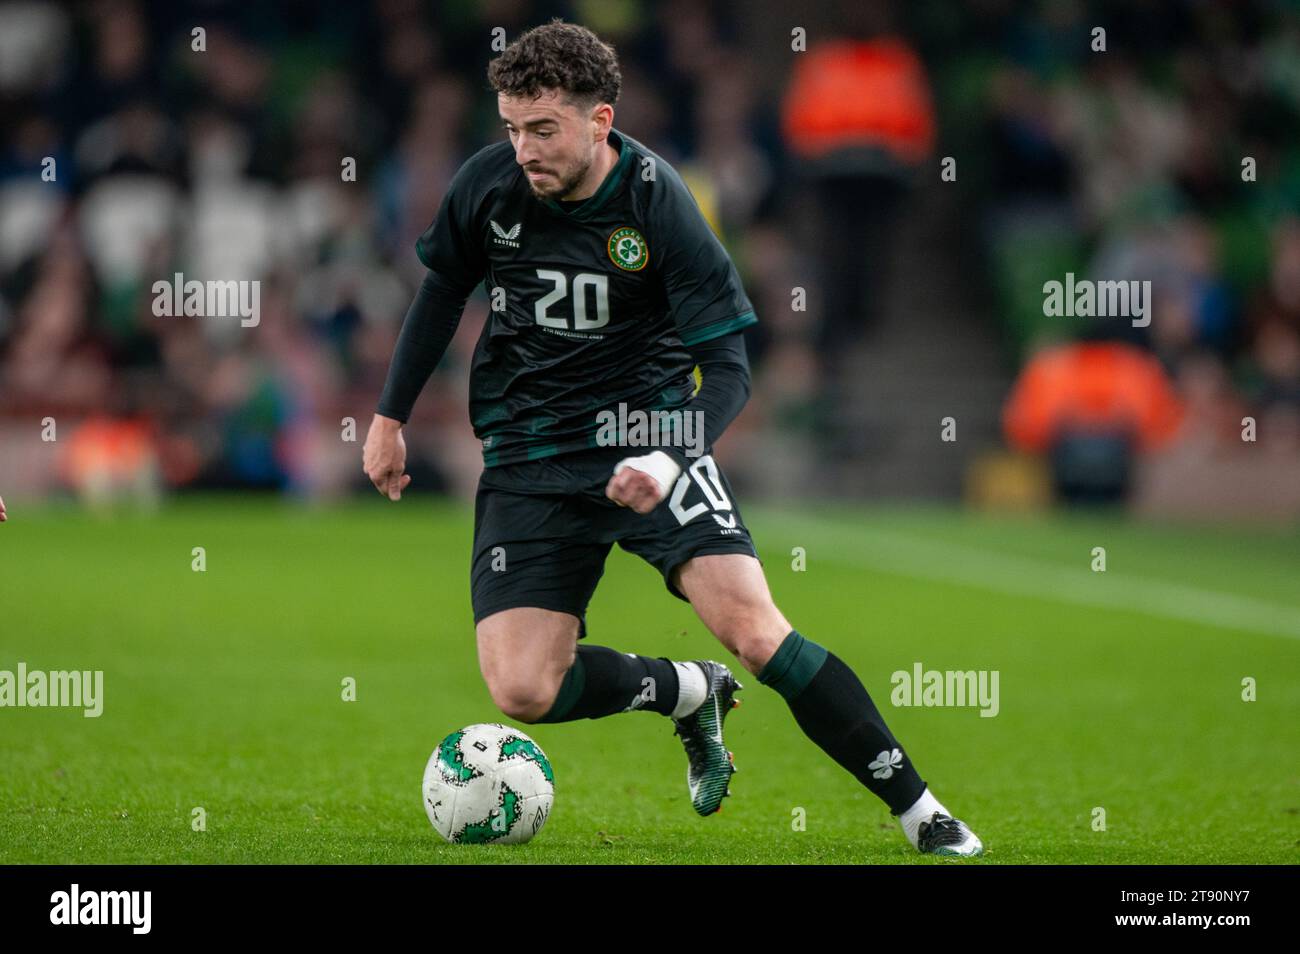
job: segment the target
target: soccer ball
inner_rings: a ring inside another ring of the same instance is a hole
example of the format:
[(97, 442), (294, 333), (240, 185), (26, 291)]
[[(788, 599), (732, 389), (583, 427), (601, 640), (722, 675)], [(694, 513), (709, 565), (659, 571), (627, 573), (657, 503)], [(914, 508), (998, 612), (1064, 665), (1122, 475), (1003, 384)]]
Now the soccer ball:
[(424, 807), (433, 826), (449, 843), (526, 843), (541, 829), (552, 807), (554, 795), (554, 775), (549, 760), (539, 746), (524, 732), (499, 724), (474, 724), (446, 736), (431, 755), (423, 776)]

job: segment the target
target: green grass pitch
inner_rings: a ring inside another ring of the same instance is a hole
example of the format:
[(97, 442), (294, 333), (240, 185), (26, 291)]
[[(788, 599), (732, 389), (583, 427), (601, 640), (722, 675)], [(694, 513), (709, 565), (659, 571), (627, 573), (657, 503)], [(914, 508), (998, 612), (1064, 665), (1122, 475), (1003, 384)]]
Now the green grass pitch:
[[(467, 571), (472, 518), (465, 508), (413, 498), (318, 509), (234, 497), (183, 501), (155, 515), (95, 519), (69, 508), (19, 509), (0, 531), (0, 669), (104, 669), (104, 714), (89, 720), (77, 709), (0, 709), (0, 862), (111, 863), (501, 863), (973, 863), (921, 858), (904, 842), (886, 808), (800, 733), (782, 699), (736, 667), (745, 691), (726, 728), (739, 770), (721, 814), (698, 819), (687, 801), (684, 755), (667, 719), (642, 711), (564, 725), (524, 726), (551, 757), (557, 776), (556, 807), (539, 837), (525, 847), (443, 845), (424, 816), (419, 786), (426, 759), (443, 734), (471, 722), (506, 721), (492, 705), (475, 660)], [(987, 863), (1296, 863), (1300, 854), (1300, 540), (1294, 530), (1148, 527), (1106, 517), (990, 518), (931, 508), (797, 511), (746, 509), (777, 602), (801, 633), (837, 652), (857, 671), (934, 792), (984, 839)], [(587, 618), (592, 643), (675, 659), (730, 658), (647, 565), (615, 548)], [(890, 674), (919, 662), (929, 670), (998, 670), (1001, 711), (983, 719), (976, 708), (902, 708), (891, 705)], [(206, 548), (207, 572), (190, 570), (194, 546)], [(341, 680), (356, 678), (357, 701), (342, 701)], [(1106, 572), (1092, 571), (1093, 547), (1106, 548)], [(1257, 680), (1257, 701), (1242, 701), (1242, 679)], [(205, 809), (206, 831), (191, 830), (193, 808)], [(792, 548), (804, 548), (806, 569), (792, 569)], [(1094, 808), (1105, 809), (1105, 831), (1094, 830)]]

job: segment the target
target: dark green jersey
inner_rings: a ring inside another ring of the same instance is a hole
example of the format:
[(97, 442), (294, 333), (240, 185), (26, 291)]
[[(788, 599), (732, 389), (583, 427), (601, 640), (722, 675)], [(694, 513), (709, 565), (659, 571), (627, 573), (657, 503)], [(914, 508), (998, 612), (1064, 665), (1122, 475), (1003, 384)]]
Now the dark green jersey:
[(667, 162), (630, 137), (611, 130), (608, 141), (620, 157), (594, 196), (570, 208), (535, 197), (508, 141), (487, 147), (468, 160), (455, 176), (432, 225), (416, 243), (421, 262), (467, 289), (483, 281), (491, 309), (472, 359), (469, 411), (476, 436), (482, 441), (487, 467), (595, 446), (599, 411), (675, 409), (689, 401), (694, 391), (693, 360), (686, 347), (749, 326), (757, 321), (734, 266), (676, 171)]

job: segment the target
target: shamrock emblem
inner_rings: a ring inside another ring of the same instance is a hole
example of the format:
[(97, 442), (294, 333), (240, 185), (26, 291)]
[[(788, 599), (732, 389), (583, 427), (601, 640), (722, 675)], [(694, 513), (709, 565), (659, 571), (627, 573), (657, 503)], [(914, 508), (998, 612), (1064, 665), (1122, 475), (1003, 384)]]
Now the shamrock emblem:
[(902, 755), (899, 749), (895, 748), (890, 751), (881, 751), (875, 760), (868, 764), (868, 768), (873, 770), (873, 777), (879, 779), (887, 779), (891, 777), (895, 769), (902, 766)]

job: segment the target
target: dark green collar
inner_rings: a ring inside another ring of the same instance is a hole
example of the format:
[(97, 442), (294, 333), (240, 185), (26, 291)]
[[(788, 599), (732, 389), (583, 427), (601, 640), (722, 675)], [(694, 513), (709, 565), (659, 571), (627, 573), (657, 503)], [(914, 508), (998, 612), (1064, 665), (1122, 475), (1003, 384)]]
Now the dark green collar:
[(570, 210), (565, 209), (561, 204), (550, 198), (541, 200), (543, 204), (558, 214), (575, 221), (585, 221), (593, 217), (609, 200), (618, 190), (626, 178), (627, 172), (633, 161), (632, 152), (621, 135), (611, 128), (609, 135), (610, 144), (619, 150), (619, 157), (596, 192), (579, 206)]

